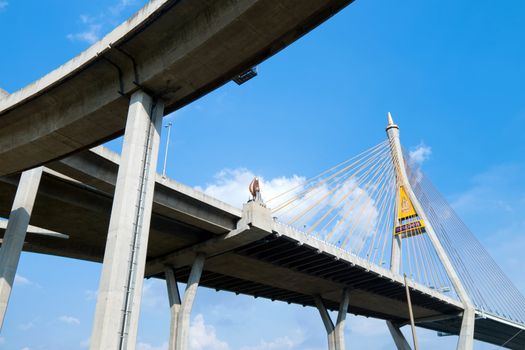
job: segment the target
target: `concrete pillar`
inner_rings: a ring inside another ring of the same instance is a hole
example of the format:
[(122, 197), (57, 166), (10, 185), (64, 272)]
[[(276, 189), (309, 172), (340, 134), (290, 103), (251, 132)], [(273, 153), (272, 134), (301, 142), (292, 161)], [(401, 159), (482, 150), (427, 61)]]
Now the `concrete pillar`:
[(148, 241), (160, 134), (161, 122), (164, 107), (162, 102), (154, 102), (150, 96), (139, 90), (131, 96), (125, 131), (122, 154), (116, 185), (105, 251), (90, 347), (93, 350), (106, 349), (133, 350), (135, 347)]
[(337, 319), (335, 327), (335, 345), (337, 350), (345, 350), (345, 341), (344, 332), (346, 316), (348, 311), (348, 306), (350, 298), (350, 293), (346, 288), (342, 294), (342, 298)]
[(392, 322), (387, 320), (386, 323), (391, 335), (398, 350), (411, 350), (411, 348), (409, 344), (398, 326), (394, 325)]
[[(397, 274), (399, 273), (401, 262), (402, 241), (400, 237), (395, 235), (393, 235), (392, 240), (391, 258), (390, 265), (391, 271)], [(397, 216), (397, 208), (396, 210), (396, 216)], [(395, 220), (395, 222), (397, 222), (397, 218)], [(397, 199), (396, 201), (396, 206), (397, 204)]]
[(15, 277), (18, 264), (29, 224), (31, 214), (34, 204), (42, 173), (42, 166), (22, 173), (16, 193), (4, 236), (0, 250), (0, 330), (2, 327), (7, 307)]
[(327, 333), (328, 343), (328, 350), (337, 350), (336, 346), (335, 337), (335, 328), (331, 318), (320, 296), (314, 296), (315, 302), (320, 314)]
[[(386, 129), (388, 137), (390, 141), (392, 157), (396, 168), (396, 174), (399, 184), (403, 185), (409, 198), (413, 205), (415, 210), (421, 219), (425, 222), (426, 228), (426, 233), (430, 239), (436, 253), (446, 272), (448, 277), (454, 288), (465, 309), (474, 307), (471, 300), (458, 275), (452, 263), (434, 230), (424, 211), (422, 206), (412, 190), (406, 171), (401, 144), (400, 145), (399, 127), (394, 122), (389, 112), (388, 115), (388, 124)], [(395, 271), (399, 268), (399, 262), (400, 256), (397, 261), (392, 261), (392, 270)], [(393, 239), (393, 246), (399, 244)], [(392, 253), (394, 253), (394, 246)]]
[(458, 342), (457, 346), (457, 350), (472, 350), (473, 348), (474, 337), (475, 315), (475, 310), (472, 308), (466, 308), (463, 313), (462, 322)]
[(196, 295), (200, 279), (203, 269), (205, 258), (205, 254), (198, 254), (193, 264), (187, 284), (181, 307), (178, 313), (177, 326), (176, 345), (175, 350), (189, 350), (188, 344), (191, 312)]
[(181, 306), (181, 299), (174, 272), (172, 268), (168, 267), (165, 270), (165, 276), (167, 285), (168, 295), (170, 307), (170, 336), (168, 344), (168, 350), (175, 350), (177, 331), (177, 322), (179, 313)]

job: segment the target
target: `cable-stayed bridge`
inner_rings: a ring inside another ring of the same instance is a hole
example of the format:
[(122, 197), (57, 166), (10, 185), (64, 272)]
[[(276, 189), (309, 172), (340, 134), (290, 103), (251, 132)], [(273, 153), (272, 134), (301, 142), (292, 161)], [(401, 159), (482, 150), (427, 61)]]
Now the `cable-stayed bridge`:
[[(343, 318), (333, 324), (323, 309), (341, 310), (386, 320), (401, 349), (409, 345), (397, 330), (410, 322), (405, 285), (409, 288), (415, 325), (448, 334), (471, 333), (458, 348), (469, 349), (473, 338), (514, 349), (522, 349), (525, 341), (523, 314), (523, 297), (501, 271), (448, 205), (439, 195), (417, 164), (403, 157), (407, 183), (401, 184), (402, 173), (395, 154), (396, 137), (380, 143), (352, 158), (262, 203), (253, 200), (241, 211), (176, 182), (157, 175), (144, 275), (222, 290), (319, 308), (333, 340), (332, 348), (341, 348)], [(112, 201), (117, 180), (119, 156), (101, 147), (51, 163), (43, 170), (31, 222), (50, 231), (29, 230), (24, 243), (24, 250), (94, 261), (103, 261)], [(0, 182), (1, 211), (5, 212), (11, 204), (19, 182), (18, 176), (9, 176)], [(439, 255), (429, 233), (434, 233), (453, 270), (449, 272)], [(469, 299), (466, 306), (452, 280), (458, 280)], [(473, 309), (468, 323), (462, 328), (466, 307)], [(202, 260), (200, 276), (195, 276), (199, 266), (194, 262)], [(401, 218), (403, 205), (410, 215)], [(483, 270), (482, 277), (474, 273)]]
[[(398, 327), (409, 324), (459, 336), (457, 349), (472, 349), (473, 338), (512, 349), (525, 349), (524, 299), (417, 166), (403, 154), (398, 128), (390, 118), (387, 128), (387, 140), (273, 198), (256, 199), (238, 209), (174, 181), (155, 174), (162, 117), (231, 80), (245, 78), (252, 67), (293, 42), (353, 1), (324, 0), (294, 1), (243, 0), (210, 2), (155, 0), (79, 56), (29, 86), (10, 95), (0, 92), (0, 214), (10, 220), (0, 228), (3, 233), (0, 255), (0, 321), (3, 325), (21, 250), (99, 262), (103, 263), (90, 349), (134, 349), (144, 276), (166, 279), (171, 315), (169, 349), (187, 349), (190, 313), (199, 286), (319, 308), (330, 349), (344, 349), (344, 323), (347, 312), (384, 319), (398, 349), (409, 349), (412, 342), (403, 336)], [(121, 157), (102, 148), (88, 149), (124, 133), (123, 151)], [(178, 292), (177, 281), (188, 283), (184, 295)], [(326, 310), (339, 310), (338, 319), (332, 321)]]

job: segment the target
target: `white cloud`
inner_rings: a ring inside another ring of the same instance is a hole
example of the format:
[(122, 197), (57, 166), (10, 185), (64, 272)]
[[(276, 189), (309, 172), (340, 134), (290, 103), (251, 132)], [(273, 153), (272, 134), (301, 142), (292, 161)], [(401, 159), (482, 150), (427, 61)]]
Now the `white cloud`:
[(25, 286), (33, 284), (29, 279), (25, 277), (18, 274), (15, 275), (14, 284), (20, 286)]
[(83, 41), (88, 43), (89, 44), (93, 44), (99, 40), (101, 31), (102, 29), (102, 24), (89, 24), (86, 30), (81, 32), (75, 33), (71, 33), (66, 36), (68, 40), (75, 41)]
[(26, 331), (31, 329), (36, 325), (31, 321), (26, 323), (20, 324), (18, 328), (23, 331)]
[(60, 316), (59, 319), (60, 321), (65, 323), (67, 324), (74, 325), (78, 325), (80, 324), (80, 320), (79, 319), (72, 316), (64, 315), (62, 316)]
[(280, 350), (295, 349), (304, 348), (303, 344), (305, 339), (304, 332), (300, 329), (296, 329), (298, 330), (291, 331), (290, 334), (282, 337), (278, 337), (272, 340), (268, 341), (264, 340), (260, 340), (260, 344), (253, 346), (246, 346), (241, 348), (241, 350)]
[(32, 350), (28, 347), (24, 347), (20, 350)]
[(0, 0), (0, 11), (5, 9), (8, 5), (9, 4), (8, 1), (2, 0)]
[(109, 7), (106, 10), (95, 16), (92, 16), (84, 14), (80, 15), (79, 19), (81, 24), (85, 27), (85, 29), (75, 33), (69, 33), (66, 37), (71, 41), (76, 41), (85, 42), (89, 44), (93, 44), (99, 40), (104, 30), (111, 26), (115, 26), (118, 22), (122, 20), (121, 16), (123, 11), (130, 6), (136, 4), (136, 0), (119, 0), (116, 4)]
[(346, 323), (348, 328), (350, 329), (352, 333), (357, 334), (361, 336), (372, 337), (385, 336), (389, 334), (388, 329), (386, 325), (383, 321), (376, 319), (372, 318), (360, 317), (349, 317)]
[(167, 350), (168, 348), (168, 343), (166, 342), (159, 346), (154, 346), (148, 343), (140, 342), (138, 342), (137, 345), (137, 350)]
[[(214, 182), (209, 184), (204, 187), (197, 186), (196, 189), (225, 202), (237, 207), (240, 207), (250, 199), (250, 195), (248, 189), (249, 184), (255, 176), (255, 173), (245, 168), (238, 168), (236, 169), (225, 169), (221, 171), (214, 176)], [(263, 200), (271, 198), (287, 190), (300, 184), (305, 181), (304, 177), (294, 175), (290, 177), (279, 177), (268, 180), (259, 176)]]
[(168, 304), (168, 300), (166, 284), (164, 280), (156, 279), (148, 279), (144, 281), (142, 296), (142, 305), (148, 312), (153, 310), (157, 311), (165, 307), (169, 308)]
[(525, 244), (525, 222), (522, 209), (525, 204), (525, 189), (522, 178), (525, 168), (524, 164), (503, 164), (489, 168), (485, 171), (474, 176), (470, 188), (465, 191), (451, 197), (451, 204), (453, 208), (472, 231), (477, 238), (518, 288), (525, 295), (525, 276), (522, 272), (522, 267), (525, 263), (522, 252), (522, 248)]
[(122, 12), (128, 7), (135, 4), (137, 0), (120, 0), (116, 5), (109, 7), (109, 11), (112, 15), (116, 17), (121, 15)]
[(422, 142), (416, 148), (409, 151), (409, 160), (411, 164), (415, 163), (420, 164), (422, 163), (429, 158), (432, 152), (431, 147), (430, 147), (426, 145)]
[(205, 324), (203, 314), (198, 314), (193, 320), (190, 326), (189, 335), (190, 335), (189, 342), (189, 346), (191, 350), (226, 350), (230, 349), (229, 345), (225, 342), (217, 338), (216, 329), (211, 325)]
[[(486, 171), (475, 176), (472, 180), (472, 186), (467, 190), (454, 196), (451, 204), (454, 209), (465, 213), (485, 211), (490, 212), (498, 211), (501, 213), (512, 213), (514, 205), (509, 201), (517, 201), (521, 198), (514, 198), (519, 192), (521, 179), (519, 177), (523, 170), (523, 167), (515, 165), (501, 165), (489, 169)], [(519, 207), (522, 205), (516, 202), (514, 207)]]
[[(378, 223), (379, 212), (372, 194), (376, 192), (375, 184), (364, 187), (353, 180), (346, 181), (335, 193), (331, 193), (331, 189), (325, 184), (320, 185), (310, 182), (306, 185), (306, 178), (298, 175), (293, 175), (289, 177), (283, 176), (269, 179), (259, 176), (262, 197), (270, 209), (277, 209), (283, 204), (295, 197), (294, 201), (282, 210), (277, 210), (274, 214), (281, 223), (292, 223), (295, 227), (306, 231), (331, 208), (334, 208), (333, 214), (336, 218), (330, 222), (331, 216), (325, 217), (321, 223), (315, 227), (314, 234), (323, 239), (335, 227), (335, 233), (331, 236), (331, 241), (344, 241), (342, 234), (350, 229), (356, 233), (348, 243), (349, 249), (360, 250), (366, 245), (374, 231), (368, 228), (376, 227)], [(256, 175), (253, 171), (245, 168), (237, 168), (235, 169), (225, 169), (214, 175), (214, 181), (203, 187), (197, 186), (196, 189), (239, 208), (251, 198), (248, 189), (249, 184)], [(274, 200), (271, 199), (281, 194), (285, 195)], [(306, 191), (306, 186), (316, 189)], [(325, 225), (329, 221), (329, 225)]]

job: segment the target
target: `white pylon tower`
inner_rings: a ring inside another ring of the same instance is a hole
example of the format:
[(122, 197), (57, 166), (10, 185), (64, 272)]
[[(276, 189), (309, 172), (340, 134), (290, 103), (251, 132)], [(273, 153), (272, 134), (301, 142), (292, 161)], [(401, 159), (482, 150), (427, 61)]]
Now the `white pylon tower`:
[[(402, 191), (408, 196), (414, 210), (424, 223), (425, 227), (425, 232), (428, 236), (458, 296), (464, 307), (463, 317), (460, 334), (457, 346), (457, 350), (469, 350), (473, 349), (474, 323), (475, 313), (473, 304), (450, 260), (439, 240), (419, 201), (415, 195), (409, 182), (404, 160), (399, 134), (399, 127), (394, 122), (389, 111), (388, 114), (388, 123), (386, 130), (390, 145), (392, 159), (396, 172), (397, 185), (398, 189), (395, 212), (395, 225), (398, 225), (399, 217), (400, 196)], [(402, 244), (402, 235), (397, 235), (393, 233), (392, 238), (391, 271), (399, 273), (401, 260)]]

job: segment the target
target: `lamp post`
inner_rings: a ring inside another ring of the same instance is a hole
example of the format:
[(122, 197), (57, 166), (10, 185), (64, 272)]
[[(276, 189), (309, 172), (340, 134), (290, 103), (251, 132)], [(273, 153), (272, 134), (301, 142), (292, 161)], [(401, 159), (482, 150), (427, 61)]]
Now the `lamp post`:
[(164, 160), (162, 176), (164, 178), (166, 178), (166, 169), (168, 153), (170, 138), (170, 134), (172, 123), (170, 122), (164, 127), (168, 129), (167, 133), (167, 137), (165, 149), (165, 153)]

